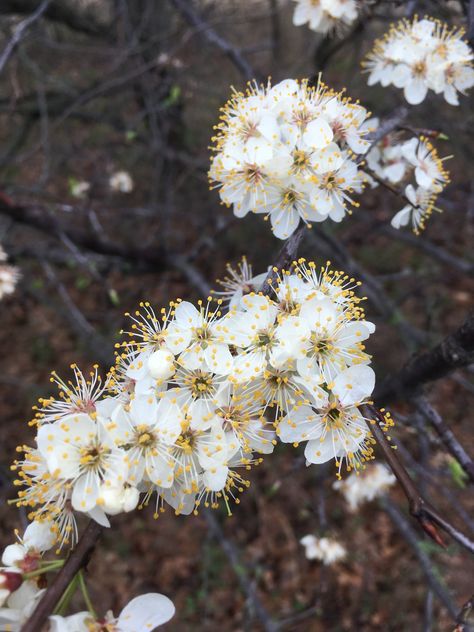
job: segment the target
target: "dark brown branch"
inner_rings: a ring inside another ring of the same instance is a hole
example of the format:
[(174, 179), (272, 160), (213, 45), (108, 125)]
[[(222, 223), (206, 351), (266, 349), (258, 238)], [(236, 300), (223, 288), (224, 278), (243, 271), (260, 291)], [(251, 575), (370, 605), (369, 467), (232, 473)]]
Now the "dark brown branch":
[(272, 290), (272, 284), (274, 284), (278, 277), (282, 269), (287, 269), (295, 259), (297, 255), (298, 249), (306, 230), (308, 230), (306, 226), (302, 225), (285, 241), (277, 256), (276, 260), (273, 265), (264, 281), (260, 290), (265, 295), (269, 295)]
[(395, 400), (410, 397), (425, 384), (439, 379), (447, 375), (454, 370), (474, 363), (474, 313), (471, 313), (459, 329), (445, 338), (434, 348), (426, 352), (414, 356), (401, 370), (398, 374), (390, 376), (375, 390), (374, 397), (377, 402), (384, 405)]
[(77, 544), (47, 590), (30, 617), (21, 629), (21, 632), (38, 632), (46, 622), (65, 591), (78, 572), (86, 566), (94, 549), (103, 529), (99, 524), (91, 520), (84, 531)]
[(437, 527), (441, 528), (462, 546), (474, 554), (474, 543), (464, 534), (458, 530), (441, 516), (436, 509), (429, 504), (421, 495), (413, 481), (388, 440), (382, 427), (384, 423), (383, 415), (373, 405), (366, 405), (362, 407), (362, 412), (367, 419), (371, 420), (368, 425), (383, 455), (398, 481), (408, 500), (410, 513), (418, 522), (426, 534), (440, 546), (445, 546)]
[(187, 0), (169, 0), (186, 20), (193, 27), (211, 44), (215, 46), (223, 52), (232, 62), (241, 73), (247, 81), (257, 77), (255, 72), (249, 63), (242, 55), (240, 51), (217, 33), (193, 8)]
[(457, 460), (472, 483), (474, 481), (474, 462), (449, 427), (444, 421), (439, 414), (424, 397), (419, 397), (415, 399), (416, 407), (420, 413), (434, 428), (452, 456)]

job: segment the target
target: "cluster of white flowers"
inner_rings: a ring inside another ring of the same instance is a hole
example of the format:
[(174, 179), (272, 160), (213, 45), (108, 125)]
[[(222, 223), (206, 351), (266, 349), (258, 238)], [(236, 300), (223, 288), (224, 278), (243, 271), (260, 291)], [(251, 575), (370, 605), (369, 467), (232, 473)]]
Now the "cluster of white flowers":
[(155, 499), (156, 517), (168, 502), (178, 513), (190, 514), (201, 506), (215, 507), (224, 502), (230, 514), (229, 502), (250, 484), (240, 474), (261, 461), (261, 455), (271, 453), (278, 438), (285, 443), (306, 443), (305, 453), (307, 464), (335, 460), (338, 476), (344, 464), (350, 472), (372, 457), (372, 438), (360, 406), (368, 401), (376, 380), (363, 344), (374, 330), (374, 325), (366, 320), (354, 290), (358, 284), (343, 273), (300, 260), (287, 272), (278, 273), (270, 297), (260, 292), (245, 293), (237, 272), (233, 278), (235, 295), (228, 297), (234, 307), (222, 315), (222, 300), (199, 302), (198, 307), (179, 299), (157, 316), (147, 302), (133, 315), (128, 340), (118, 345), (117, 362), (104, 386), (95, 368), (87, 378), (74, 366), (74, 380), (66, 383), (54, 373), (52, 379), (60, 388), (60, 398), (41, 399), (33, 421), (37, 426), (36, 446), (22, 448), (24, 455), (13, 467), (18, 473), (18, 503), (30, 509), (30, 520), (47, 521), (61, 546), (77, 541), (75, 512), (85, 513), (104, 526), (110, 525), (107, 516), (132, 510)]
[(344, 479), (335, 481), (333, 484), (334, 489), (341, 491), (351, 511), (355, 511), (359, 506), (365, 502), (369, 502), (382, 495), (396, 482), (395, 476), (382, 464), (377, 463), (367, 466), (363, 472), (354, 472)]
[(14, 292), (15, 288), (20, 277), (19, 269), (7, 263), (7, 255), (0, 244), (0, 301), (5, 296)]
[(428, 17), (420, 20), (416, 17), (412, 21), (404, 20), (392, 26), (382, 39), (376, 41), (374, 47), (362, 64), (369, 74), (368, 85), (379, 83), (384, 87), (392, 84), (398, 88), (403, 88), (406, 100), (413, 105), (421, 103), (425, 98), (430, 88), (437, 94), (443, 94), (446, 101), (452, 105), (458, 105), (458, 92), (463, 93), (474, 85), (473, 53), (467, 42), (463, 40), (464, 30), (452, 28), (438, 20)]
[(325, 565), (331, 565), (344, 559), (347, 554), (345, 547), (336, 540), (331, 538), (324, 537), (318, 538), (311, 534), (309, 534), (301, 538), (300, 542), (305, 549), (305, 555), (308, 560), (319, 560)]
[(270, 219), (272, 230), (277, 238), (286, 239), (295, 231), (301, 220), (309, 226), (314, 222), (321, 222), (329, 218), (339, 223), (348, 211), (348, 205), (358, 206), (351, 195), (362, 190), (364, 178), (357, 166), (354, 154), (364, 154), (370, 145), (364, 137), (370, 128), (366, 124), (368, 113), (365, 108), (320, 83), (312, 88), (306, 80), (300, 82), (288, 79), (273, 86), (268, 82), (267, 86), (251, 85), (245, 93), (235, 92), (222, 110), (221, 122), (216, 127), (215, 152), (209, 173), (211, 183), (218, 188), (222, 202), (232, 207), (236, 217), (243, 217), (250, 212), (261, 214)]
[(326, 34), (335, 31), (340, 31), (352, 25), (358, 17), (360, 8), (358, 0), (293, 0), (297, 3), (293, 16), (293, 25), (298, 26), (308, 23), (309, 28), (314, 31), (319, 33)]
[[(427, 220), (434, 211), (441, 211), (435, 205), (438, 196), (449, 182), (449, 173), (444, 169), (443, 162), (450, 157), (440, 158), (436, 149), (428, 139), (422, 136), (403, 141), (396, 135), (388, 135), (368, 152), (366, 159), (367, 165), (377, 177), (391, 184), (403, 184), (407, 204), (393, 217), (391, 224), (396, 228), (410, 224), (416, 235), (424, 228)], [(377, 186), (378, 182), (369, 176), (369, 181), (372, 186)], [(378, 123), (375, 118), (374, 125)]]

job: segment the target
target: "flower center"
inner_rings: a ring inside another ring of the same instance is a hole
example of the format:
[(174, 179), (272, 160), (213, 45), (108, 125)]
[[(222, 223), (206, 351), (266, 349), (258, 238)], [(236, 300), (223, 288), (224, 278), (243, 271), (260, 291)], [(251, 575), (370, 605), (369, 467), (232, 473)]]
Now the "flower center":
[(211, 395), (214, 393), (215, 389), (213, 382), (213, 377), (211, 373), (207, 373), (200, 370), (196, 370), (190, 377), (189, 382), (189, 386), (193, 398), (196, 399), (204, 397), (207, 395)]
[(102, 465), (104, 461), (104, 457), (109, 453), (109, 449), (102, 445), (98, 443), (92, 443), (85, 447), (81, 448), (80, 453), (80, 463), (85, 469), (89, 469), (94, 470), (98, 468)]

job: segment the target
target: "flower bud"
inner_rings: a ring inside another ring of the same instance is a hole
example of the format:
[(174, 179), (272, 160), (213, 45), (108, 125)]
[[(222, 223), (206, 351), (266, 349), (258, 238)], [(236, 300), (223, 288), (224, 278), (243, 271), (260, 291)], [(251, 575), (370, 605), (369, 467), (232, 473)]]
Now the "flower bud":
[(133, 511), (137, 507), (139, 500), (139, 490), (135, 487), (128, 487), (124, 489), (123, 496), (123, 511), (128, 512)]
[(148, 359), (148, 369), (153, 378), (163, 380), (169, 379), (175, 372), (174, 359), (173, 353), (166, 348), (162, 348), (152, 353)]

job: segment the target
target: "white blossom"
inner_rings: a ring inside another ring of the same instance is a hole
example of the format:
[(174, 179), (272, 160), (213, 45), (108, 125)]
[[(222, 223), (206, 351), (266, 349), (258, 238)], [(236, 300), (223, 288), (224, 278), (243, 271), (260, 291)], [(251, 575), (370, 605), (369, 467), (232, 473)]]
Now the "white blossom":
[(309, 534), (301, 538), (300, 542), (305, 549), (305, 555), (308, 560), (319, 560), (325, 565), (331, 565), (345, 558), (347, 554), (345, 547), (336, 540), (326, 537), (318, 538), (311, 534)]
[(395, 484), (396, 480), (395, 476), (382, 464), (376, 463), (368, 466), (363, 470), (351, 473), (349, 476), (342, 480), (338, 480), (333, 483), (333, 488), (339, 490), (343, 495), (351, 511), (355, 511), (359, 506), (365, 502), (370, 502), (375, 498), (382, 495), (387, 491), (389, 487)]
[(351, 197), (354, 191), (359, 192), (363, 185), (363, 177), (352, 155), (366, 152), (368, 144), (364, 137), (369, 130), (366, 123), (367, 111), (363, 107), (320, 83), (315, 87), (310, 87), (307, 81), (300, 82), (288, 79), (273, 86), (268, 82), (267, 86), (250, 85), (246, 93), (235, 92), (223, 109), (220, 123), (216, 126), (215, 153), (209, 173), (210, 180), (218, 188), (222, 202), (233, 207), (234, 214), (241, 218), (251, 212), (264, 215), (269, 220), (274, 235), (282, 240), (288, 238), (302, 221), (307, 225), (330, 218), (334, 221), (341, 221), (350, 206), (358, 206)]
[(325, 34), (334, 30), (334, 29), (341, 30), (341, 28), (350, 26), (354, 23), (358, 16), (358, 5), (357, 0), (293, 0), (297, 3), (293, 15), (293, 23), (296, 27), (307, 23), (310, 29), (319, 33)]
[(127, 172), (122, 170), (114, 173), (109, 179), (109, 185), (112, 190), (116, 192), (124, 193), (128, 193), (132, 192), (134, 187), (134, 183), (131, 175)]
[(392, 26), (382, 39), (377, 40), (363, 65), (369, 74), (368, 84), (372, 85), (380, 82), (382, 86), (393, 85), (403, 89), (406, 100), (413, 105), (420, 104), (426, 97), (429, 89), (438, 94), (442, 93), (449, 104), (458, 105), (458, 92), (463, 94), (474, 85), (474, 70), (472, 66), (473, 54), (467, 43), (462, 39), (464, 30), (452, 28), (438, 20), (429, 17), (419, 20), (416, 16), (411, 22), (405, 19)]

